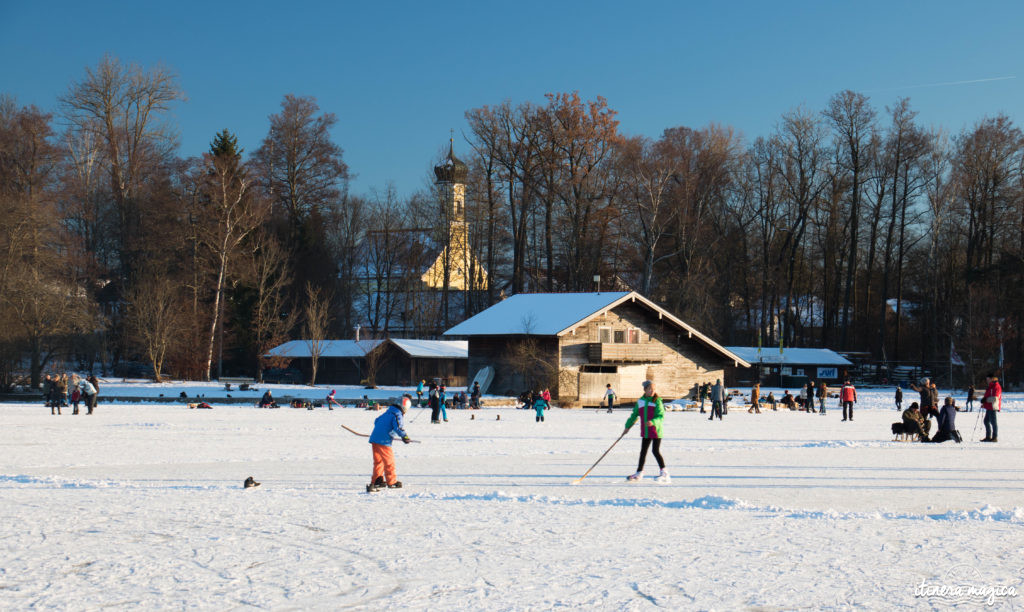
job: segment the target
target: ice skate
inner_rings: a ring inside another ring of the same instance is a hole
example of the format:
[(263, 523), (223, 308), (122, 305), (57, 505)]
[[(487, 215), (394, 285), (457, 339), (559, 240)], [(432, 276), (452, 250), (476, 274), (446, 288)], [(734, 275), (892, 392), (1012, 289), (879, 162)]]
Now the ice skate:
[(671, 481), (670, 476), (666, 469), (661, 469), (659, 475), (653, 479), (656, 482), (663, 483), (667, 483)]
[(397, 481), (395, 482), (387, 485), (387, 488), (391, 489), (400, 488), (403, 486), (401, 481)]
[(627, 477), (628, 482), (629, 481), (638, 481), (642, 479), (643, 475), (643, 471), (638, 471), (633, 474)]

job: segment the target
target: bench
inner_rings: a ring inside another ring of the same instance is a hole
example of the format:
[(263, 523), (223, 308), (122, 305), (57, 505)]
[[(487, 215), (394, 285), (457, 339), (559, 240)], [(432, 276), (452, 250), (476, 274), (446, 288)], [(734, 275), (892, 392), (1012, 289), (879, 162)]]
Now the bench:
[(217, 381), (225, 384), (225, 391), (232, 391), (232, 384), (238, 384), (241, 391), (242, 390), (249, 390), (250, 386), (256, 382), (254, 378), (242, 377), (221, 377)]

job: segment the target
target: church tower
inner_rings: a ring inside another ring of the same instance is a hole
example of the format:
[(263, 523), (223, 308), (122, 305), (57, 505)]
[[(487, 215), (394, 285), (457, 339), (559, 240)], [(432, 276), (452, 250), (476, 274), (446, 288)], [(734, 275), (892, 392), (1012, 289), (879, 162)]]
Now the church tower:
[(441, 226), (438, 230), (439, 238), (448, 242), (435, 263), (423, 276), (422, 280), (429, 286), (440, 289), (445, 286), (446, 276), (448, 289), (464, 290), (472, 287), (479, 288), (486, 277), (486, 273), (470, 249), (465, 212), (466, 182), (468, 177), (468, 166), (454, 155), (454, 147), (452, 139), (448, 155), (442, 162), (434, 167), (437, 191), (439, 198), (439, 218)]
[(468, 168), (466, 164), (454, 156), (453, 147), (453, 140), (450, 140), (450, 149), (447, 158), (440, 164), (434, 167), (434, 171), (436, 179), (435, 184), (439, 187), (442, 203), (442, 218), (446, 219), (451, 223), (465, 223), (465, 190), (468, 173)]

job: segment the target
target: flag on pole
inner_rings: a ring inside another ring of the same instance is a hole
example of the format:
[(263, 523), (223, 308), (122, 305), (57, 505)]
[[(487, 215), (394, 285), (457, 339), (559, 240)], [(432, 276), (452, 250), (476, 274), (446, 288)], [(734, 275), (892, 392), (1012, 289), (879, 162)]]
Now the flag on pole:
[(761, 331), (759, 328), (758, 333), (758, 349), (757, 354), (759, 363), (761, 361), (762, 345), (762, 338)]
[(965, 364), (961, 357), (955, 352), (954, 343), (951, 337), (950, 344), (950, 360), (951, 364), (958, 366), (964, 366)]
[(1003, 345), (1004, 344), (1000, 343), (999, 358), (999, 366), (1000, 374), (1003, 370), (1004, 360)]

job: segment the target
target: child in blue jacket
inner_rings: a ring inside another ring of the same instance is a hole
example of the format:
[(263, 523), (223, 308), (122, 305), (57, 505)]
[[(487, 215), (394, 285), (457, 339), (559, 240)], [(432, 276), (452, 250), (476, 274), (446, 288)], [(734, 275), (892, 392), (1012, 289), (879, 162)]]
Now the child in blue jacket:
[(391, 447), (393, 438), (397, 437), (407, 444), (411, 441), (404, 429), (404, 415), (411, 404), (411, 398), (410, 394), (404, 394), (400, 401), (400, 405), (392, 405), (382, 414), (375, 419), (373, 430), (369, 437), (369, 441), (372, 447), (373, 457), (373, 469), (371, 483), (367, 485), (367, 492), (374, 492), (384, 487), (391, 488), (402, 488), (402, 483), (397, 478), (393, 452)]
[(536, 415), (536, 422), (544, 422), (544, 410), (548, 408), (548, 404), (541, 394), (535, 394), (533, 400), (533, 405)]

